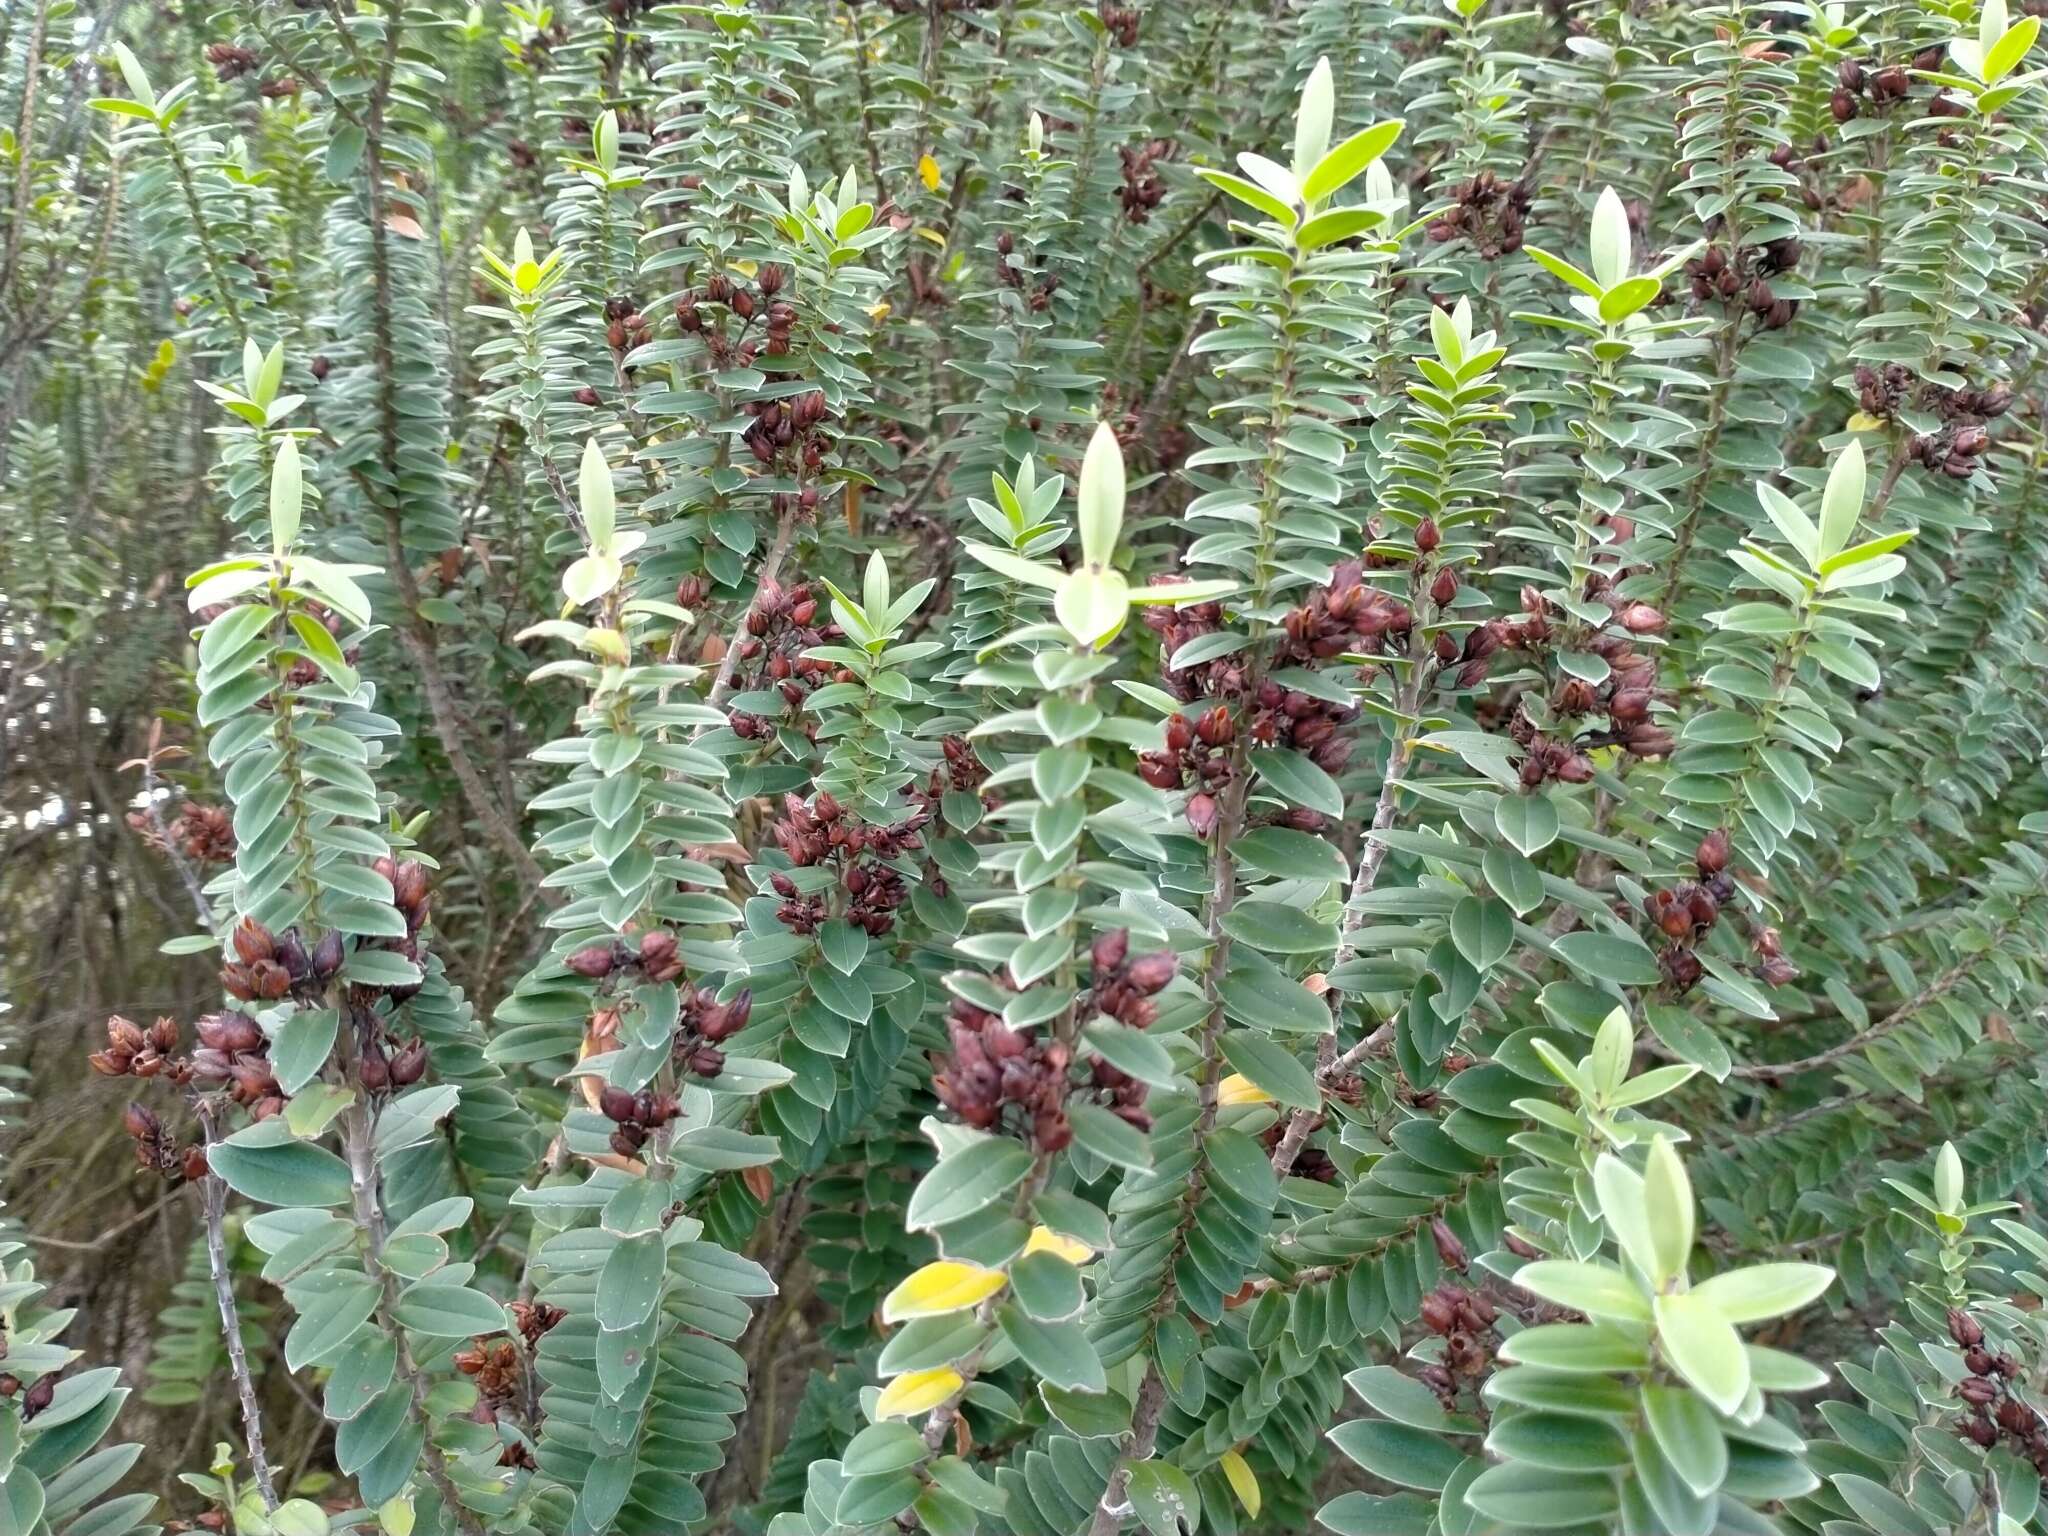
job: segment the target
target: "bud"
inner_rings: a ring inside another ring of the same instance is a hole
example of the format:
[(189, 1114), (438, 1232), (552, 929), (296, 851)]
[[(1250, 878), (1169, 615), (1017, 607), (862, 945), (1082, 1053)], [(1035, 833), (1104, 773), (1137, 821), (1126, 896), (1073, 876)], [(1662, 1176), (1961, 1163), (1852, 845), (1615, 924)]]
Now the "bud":
[(1433, 601), (1440, 607), (1448, 606), (1456, 596), (1459, 586), (1457, 574), (1448, 566), (1438, 572), (1431, 585), (1430, 594)]
[(1633, 603), (1624, 608), (1619, 616), (1624, 627), (1634, 634), (1653, 633), (1662, 629), (1666, 621), (1664, 615), (1654, 607), (1643, 603)]
[(607, 1118), (619, 1123), (626, 1123), (636, 1120), (636, 1100), (633, 1094), (611, 1085), (607, 1085), (600, 1091), (599, 1108)]
[(1184, 812), (1189, 827), (1198, 838), (1205, 839), (1215, 830), (1219, 816), (1219, 807), (1214, 797), (1207, 793), (1197, 793), (1188, 799)]
[(32, 1419), (50, 1406), (54, 1398), (57, 1382), (55, 1374), (49, 1374), (38, 1379), (28, 1390), (22, 1399), (21, 1415), (24, 1422)]
[(593, 945), (571, 955), (565, 963), (568, 969), (576, 974), (592, 979), (601, 979), (609, 976), (616, 967), (616, 954), (611, 945)]
[(1433, 518), (1425, 517), (1417, 526), (1414, 536), (1415, 547), (1420, 554), (1426, 556), (1432, 553), (1441, 546), (1442, 540), (1440, 531)]
[(141, 1051), (147, 1042), (144, 1030), (123, 1016), (115, 1015), (108, 1019), (106, 1025), (110, 1049), (119, 1054), (132, 1055)]
[(429, 1060), (427, 1048), (422, 1040), (415, 1039), (402, 1048), (390, 1061), (390, 1077), (393, 1087), (406, 1087), (416, 1083), (424, 1076)]
[(1227, 706), (1219, 704), (1204, 714), (1196, 726), (1196, 735), (1206, 746), (1217, 747), (1226, 745), (1234, 739), (1236, 732), (1235, 723)]
[(1730, 839), (1725, 829), (1716, 828), (1702, 838), (1696, 850), (1695, 859), (1701, 877), (1710, 877), (1723, 871), (1727, 866), (1730, 853)]
[(1455, 1232), (1441, 1216), (1432, 1217), (1431, 1231), (1433, 1242), (1440, 1259), (1447, 1268), (1462, 1272), (1468, 1267), (1468, 1258), (1464, 1244)]
[(1947, 1315), (1947, 1325), (1950, 1336), (1957, 1345), (1966, 1349), (1976, 1348), (1983, 1343), (1985, 1334), (1981, 1324), (1962, 1309), (1950, 1309)]
[(1119, 969), (1124, 963), (1128, 954), (1129, 932), (1127, 928), (1120, 928), (1097, 936), (1091, 948), (1091, 961), (1098, 980)]
[(1178, 958), (1173, 952), (1163, 950), (1142, 956), (1130, 963), (1125, 978), (1133, 989), (1142, 995), (1149, 996), (1158, 992), (1171, 982), (1178, 969)]
[(236, 926), (232, 934), (233, 947), (242, 962), (250, 965), (273, 958), (275, 954), (275, 940), (268, 930), (252, 918), (244, 917)]

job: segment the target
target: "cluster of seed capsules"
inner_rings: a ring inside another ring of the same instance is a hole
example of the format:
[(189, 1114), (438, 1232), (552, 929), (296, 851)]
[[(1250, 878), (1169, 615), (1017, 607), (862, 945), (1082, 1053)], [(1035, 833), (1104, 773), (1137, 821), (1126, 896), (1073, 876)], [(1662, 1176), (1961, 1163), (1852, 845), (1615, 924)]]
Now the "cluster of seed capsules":
[(996, 237), (994, 243), (998, 258), (995, 268), (995, 277), (998, 283), (1017, 292), (1031, 313), (1041, 313), (1048, 309), (1054, 295), (1062, 284), (1058, 272), (1043, 269), (1043, 257), (1038, 258), (1038, 267), (1029, 271), (1010, 260), (1015, 251), (1015, 238), (1009, 231), (1002, 231)]
[(229, 863), (234, 859), (236, 844), (231, 813), (225, 808), (187, 800), (183, 804), (178, 815), (165, 826), (163, 834), (159, 835), (153, 817), (145, 811), (130, 811), (126, 818), (129, 827), (150, 846), (162, 852), (174, 848), (184, 857), (201, 866)]
[(1935, 431), (1915, 434), (1909, 445), (1910, 459), (1929, 471), (1957, 479), (1969, 479), (1993, 444), (1987, 423), (2009, 413), (2016, 398), (2011, 385), (2001, 382), (1987, 386), (1952, 389), (1927, 384), (1903, 364), (1885, 364), (1882, 368), (1860, 364), (1853, 373), (1860, 409), (1866, 414), (1887, 421), (1916, 406), (1933, 411), (1943, 422)]
[[(1050, 1154), (1069, 1146), (1074, 1136), (1068, 1109), (1077, 1092), (1142, 1131), (1151, 1129), (1145, 1086), (1097, 1056), (1088, 1057), (1085, 1079), (1075, 1078), (1075, 1051), (1066, 1041), (1044, 1034), (1036, 1027), (1013, 1029), (997, 1014), (956, 996), (947, 1015), (950, 1054), (933, 1057), (935, 1094), (966, 1124), (982, 1130), (1010, 1129), (1020, 1133), (1039, 1153)], [(1157, 1019), (1156, 995), (1171, 982), (1179, 966), (1170, 950), (1131, 956), (1127, 929), (1100, 934), (1091, 947), (1091, 987), (1081, 1000), (1081, 1012), (1111, 1017), (1127, 1028), (1144, 1029)]]
[(772, 577), (763, 580), (746, 618), (735, 664), (736, 693), (778, 692), (787, 712), (780, 722), (738, 708), (728, 714), (728, 724), (741, 740), (767, 740), (783, 725), (814, 732), (816, 723), (807, 721), (802, 707), (811, 690), (832, 681), (853, 681), (852, 672), (806, 653), (843, 637), (839, 626), (824, 618), (824, 604), (806, 583), (785, 588)]
[[(718, 1044), (743, 1029), (751, 1019), (752, 991), (747, 988), (722, 1001), (711, 987), (683, 991), (671, 1052), (679, 1070), (714, 1079), (724, 1070), (724, 1056)], [(641, 982), (660, 984), (681, 981), (685, 972), (676, 937), (665, 929), (648, 928), (635, 938), (613, 940), (584, 947), (571, 954), (563, 963), (572, 973), (611, 986)], [(611, 1035), (616, 1024), (615, 1010), (600, 1009), (595, 1022), (598, 1035)], [(614, 1121), (623, 1118), (601, 1105)]]
[[(752, 366), (759, 358), (785, 358), (792, 349), (794, 328), (800, 312), (793, 296), (783, 296), (788, 274), (778, 265), (769, 262), (758, 270), (753, 289), (731, 274), (717, 271), (706, 276), (701, 288), (685, 291), (675, 302), (674, 315), (682, 333), (701, 337), (716, 366)], [(736, 334), (727, 319), (739, 321)], [(762, 332), (758, 338), (753, 333), (757, 324)]]
[(1532, 203), (1532, 191), (1527, 179), (1504, 179), (1489, 168), (1458, 183), (1451, 191), (1451, 205), (1429, 222), (1425, 232), (1429, 240), (1443, 244), (1462, 236), (1482, 259), (1492, 261), (1520, 250), (1525, 240), (1526, 222)]
[(1799, 239), (1787, 236), (1738, 250), (1732, 259), (1721, 245), (1711, 245), (1686, 267), (1693, 297), (1703, 302), (1714, 300), (1745, 307), (1763, 330), (1783, 329), (1797, 316), (1799, 300), (1779, 297), (1772, 288), (1770, 278), (1793, 271), (1804, 253)]
[(1156, 138), (1137, 145), (1120, 145), (1119, 150), (1122, 182), (1119, 191), (1119, 200), (1126, 219), (1133, 224), (1145, 224), (1164, 198), (1166, 190), (1164, 178), (1157, 166), (1176, 157), (1179, 148), (1173, 140)]
[[(1616, 623), (1583, 640), (1583, 646), (1607, 664), (1607, 673), (1599, 683), (1572, 674), (1561, 677), (1544, 700), (1547, 729), (1518, 698), (1505, 728), (1524, 753), (1518, 775), (1524, 789), (1534, 790), (1551, 780), (1573, 784), (1590, 782), (1594, 771), (1590, 751), (1614, 745), (1637, 757), (1665, 756), (1673, 750), (1676, 739), (1650, 715), (1657, 696), (1655, 659), (1637, 647), (1636, 637), (1654, 634), (1665, 626), (1664, 614), (1652, 606), (1615, 596), (1607, 576), (1597, 572), (1589, 579), (1588, 597), (1607, 602)], [(1556, 644), (1564, 621), (1540, 591), (1527, 585), (1521, 590), (1519, 615), (1491, 619), (1467, 635), (1466, 652), (1486, 660), (1505, 648), (1541, 653)], [(1581, 729), (1579, 721), (1604, 716), (1605, 728)], [(1483, 724), (1493, 709), (1483, 703), (1476, 711)]]
[(1485, 1414), (1479, 1390), (1492, 1372), (1500, 1341), (1495, 1326), (1499, 1313), (1495, 1302), (1485, 1294), (1445, 1281), (1423, 1298), (1419, 1318), (1429, 1333), (1442, 1341), (1433, 1358), (1418, 1370), (1418, 1379), (1430, 1389), (1447, 1410)]
[[(1837, 123), (1845, 123), (1859, 117), (1866, 108), (1882, 112), (1887, 111), (1910, 95), (1912, 78), (1906, 66), (1842, 59), (1837, 68), (1837, 84), (1830, 97), (1830, 113)], [(1919, 72), (1939, 71), (1942, 67), (1945, 49), (1937, 44), (1922, 50), (1913, 57), (1909, 69)], [(1930, 105), (1932, 115), (1948, 115)]]
[(1950, 1336), (1963, 1352), (1963, 1362), (1969, 1374), (1956, 1384), (1955, 1391), (1970, 1410), (1956, 1426), (1961, 1436), (1987, 1451), (2003, 1443), (2032, 1466), (2040, 1476), (2048, 1477), (2048, 1425), (2038, 1410), (2019, 1396), (2020, 1363), (2011, 1353), (1990, 1351), (1983, 1326), (1966, 1312), (1952, 1308), (1947, 1319)]
[(777, 919), (794, 933), (811, 935), (834, 914), (875, 937), (886, 935), (894, 926), (898, 909), (909, 899), (910, 886), (893, 862), (925, 848), (923, 829), (933, 818), (929, 805), (916, 806), (904, 819), (887, 825), (866, 823), (845, 809), (830, 792), (820, 792), (811, 803), (792, 793), (785, 796), (783, 813), (770, 830), (780, 850), (799, 868), (833, 867), (845, 899), (836, 914), (827, 890), (806, 891), (781, 870), (771, 876), (771, 887), (782, 900)]

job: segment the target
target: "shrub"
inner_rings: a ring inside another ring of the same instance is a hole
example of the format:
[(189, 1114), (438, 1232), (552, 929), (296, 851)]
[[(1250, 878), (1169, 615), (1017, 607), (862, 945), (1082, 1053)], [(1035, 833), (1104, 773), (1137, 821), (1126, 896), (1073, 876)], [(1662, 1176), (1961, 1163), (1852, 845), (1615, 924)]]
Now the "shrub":
[[(39, 1041), (93, 1031), (89, 1101), (75, 1050), (32, 1056), (15, 1188), (31, 1219), (0, 1251), (0, 1529), (119, 1536), (153, 1520), (245, 1533), (1006, 1533), (2021, 1533), (2047, 1529), (2044, 975), (2042, 192), (2048, 167), (2033, 4), (1628, 6), (1335, 1), (1089, 8), (1030, 0), (463, 6), (242, 3), (153, 14), (43, 0), (5, 24), (11, 189), (0, 293), (6, 419), (7, 991)], [(113, 1116), (140, 1168), (99, 1178), (131, 1211), (98, 1238), (61, 1237)], [(51, 1276), (105, 1308), (37, 1310)]]

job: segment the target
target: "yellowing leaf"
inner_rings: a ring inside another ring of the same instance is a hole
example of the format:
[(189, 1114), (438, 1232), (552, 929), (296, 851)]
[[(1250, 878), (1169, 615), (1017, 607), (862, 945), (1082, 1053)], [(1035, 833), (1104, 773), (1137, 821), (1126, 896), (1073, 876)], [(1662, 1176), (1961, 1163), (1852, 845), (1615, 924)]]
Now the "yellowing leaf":
[(1033, 1230), (1024, 1250), (1025, 1255), (1041, 1252), (1049, 1252), (1078, 1267), (1094, 1257), (1094, 1250), (1082, 1241), (1055, 1232), (1045, 1225), (1037, 1225)]
[(964, 1385), (963, 1377), (949, 1366), (903, 1374), (890, 1382), (881, 1392), (875, 1404), (874, 1414), (877, 1420), (912, 1417), (928, 1412), (942, 1404)]
[(1857, 411), (1850, 416), (1845, 425), (1847, 430), (1854, 432), (1864, 432), (1881, 430), (1885, 424), (1883, 419), (1865, 412)]
[(939, 163), (928, 153), (921, 156), (917, 165), (918, 174), (921, 181), (928, 190), (936, 191), (940, 183), (941, 175)]
[(752, 280), (758, 273), (758, 264), (751, 261), (737, 261), (731, 262), (731, 269)]
[(1004, 1272), (965, 1262), (940, 1260), (928, 1264), (896, 1286), (883, 1301), (883, 1320), (891, 1324), (914, 1318), (941, 1315), (971, 1308), (1003, 1288), (1008, 1282)]
[(928, 226), (917, 226), (913, 232), (919, 237), (943, 249), (946, 243), (946, 236), (938, 230)]
[(1224, 1452), (1219, 1464), (1234, 1494), (1248, 1515), (1254, 1519), (1259, 1516), (1262, 1505), (1261, 1489), (1255, 1475), (1241, 1454), (1235, 1450)]
[(893, 311), (892, 305), (886, 300), (881, 300), (868, 308), (866, 312), (873, 319), (879, 322), (887, 318)]
[(1218, 1086), (1218, 1102), (1222, 1107), (1275, 1102), (1272, 1097), (1260, 1089), (1242, 1074), (1233, 1073), (1226, 1076)]

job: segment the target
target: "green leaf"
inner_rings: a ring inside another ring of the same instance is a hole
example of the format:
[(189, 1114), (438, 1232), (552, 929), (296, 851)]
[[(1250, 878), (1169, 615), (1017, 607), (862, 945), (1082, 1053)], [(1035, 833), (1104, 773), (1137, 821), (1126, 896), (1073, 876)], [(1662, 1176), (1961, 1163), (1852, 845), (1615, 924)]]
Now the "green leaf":
[(1631, 1460), (1628, 1444), (1611, 1424), (1598, 1418), (1537, 1410), (1504, 1415), (1497, 1419), (1484, 1444), (1489, 1452), (1504, 1459), (1566, 1473), (1599, 1471), (1627, 1466)]
[(339, 1012), (331, 1008), (300, 1009), (288, 1019), (278, 1031), (271, 1050), (272, 1072), (284, 1094), (296, 1095), (319, 1073), (331, 1054), (338, 1030)]
[(1106, 423), (1098, 424), (1085, 453), (1077, 489), (1077, 522), (1083, 560), (1090, 565), (1107, 566), (1115, 552), (1123, 523), (1125, 496), (1125, 467), (1121, 449), (1115, 434)]
[(1331, 776), (1303, 754), (1279, 749), (1259, 749), (1250, 754), (1251, 765), (1265, 787), (1291, 805), (1315, 811), (1340, 820), (1345, 812), (1342, 791)]
[(396, 1319), (410, 1330), (433, 1337), (464, 1338), (504, 1331), (507, 1317), (503, 1305), (489, 1296), (461, 1285), (418, 1283), (402, 1295), (393, 1309)]
[[(1328, 57), (1319, 57), (1303, 87), (1297, 109), (1292, 169), (1297, 180), (1305, 179), (1313, 167), (1323, 159), (1328, 149), (1335, 111), (1335, 88)], [(1178, 1536), (1170, 1529), (1159, 1536)], [(1308, 200), (1304, 187), (1304, 202)]]
[(1612, 323), (1617, 323), (1638, 312), (1655, 299), (1662, 290), (1662, 281), (1654, 276), (1643, 275), (1627, 278), (1611, 287), (1602, 295), (1598, 307), (1602, 319)]
[(1831, 465), (1822, 499), (1819, 523), (1819, 549), (1823, 560), (1836, 555), (1846, 547), (1860, 517), (1864, 503), (1866, 472), (1864, 451), (1860, 439), (1852, 438)]
[(1386, 1482), (1432, 1493), (1440, 1492), (1465, 1456), (1455, 1445), (1438, 1434), (1397, 1423), (1374, 1420), (1358, 1420), (1337, 1425), (1327, 1436), (1352, 1461)]
[(1998, 40), (1984, 51), (1980, 77), (1986, 84), (1995, 84), (2012, 71), (2032, 48), (2039, 34), (2041, 24), (2039, 17), (2029, 14), (2008, 28)]
[(1708, 1303), (1731, 1324), (1763, 1322), (1799, 1310), (1823, 1294), (1834, 1281), (1834, 1271), (1826, 1266), (1801, 1263), (1782, 1262), (1753, 1265), (1714, 1276), (1698, 1284), (1690, 1294)]
[(1005, 550), (972, 541), (963, 540), (960, 545), (971, 557), (999, 573), (1026, 584), (1051, 590), (1059, 587), (1065, 573), (1056, 567), (1042, 565)]
[(1298, 211), (1249, 180), (1221, 170), (1205, 167), (1196, 169), (1197, 176), (1230, 196), (1267, 215), (1288, 230), (1294, 229), (1299, 219)]
[(1017, 1304), (1034, 1320), (1047, 1323), (1059, 1322), (1076, 1316), (1081, 1310), (1084, 1298), (1080, 1271), (1069, 1261), (1050, 1251), (1042, 1250), (1025, 1254), (1011, 1265), (1009, 1272), (1011, 1292)]
[(269, 512), (272, 547), (275, 553), (282, 555), (289, 550), (299, 533), (303, 502), (303, 479), (296, 439), (288, 434), (283, 436), (272, 468), (269, 491)]
[(1483, 1471), (1465, 1491), (1465, 1502), (1487, 1519), (1502, 1522), (1507, 1529), (1517, 1532), (1566, 1528), (1600, 1529), (1619, 1507), (1619, 1494), (1613, 1477), (1599, 1473), (1570, 1473), (1512, 1461)]
[(905, 1220), (911, 1230), (924, 1230), (954, 1222), (979, 1211), (1013, 1189), (1029, 1172), (1033, 1160), (1031, 1152), (1019, 1142), (988, 1136), (971, 1143), (943, 1159), (919, 1181), (911, 1197)]
[(1242, 901), (1222, 918), (1222, 928), (1234, 938), (1269, 954), (1330, 955), (1337, 947), (1339, 939), (1336, 922), (1319, 920), (1298, 906), (1282, 902), (1256, 899)]
[(277, 1145), (259, 1146), (222, 1142), (208, 1150), (208, 1166), (234, 1190), (260, 1203), (276, 1206), (335, 1206), (347, 1203), (352, 1195), (348, 1166), (330, 1151), (307, 1142), (289, 1140)]
[(1503, 795), (1496, 803), (1495, 824), (1504, 839), (1523, 855), (1533, 855), (1554, 841), (1560, 831), (1560, 819), (1556, 807), (1547, 796), (1538, 793), (1530, 795)]
[(1634, 986), (1653, 986), (1662, 978), (1655, 955), (1637, 937), (1581, 930), (1553, 940), (1553, 947), (1561, 959), (1583, 974), (1596, 980)]
[(1125, 621), (1130, 604), (1128, 583), (1120, 572), (1084, 566), (1061, 577), (1055, 591), (1054, 610), (1062, 626), (1079, 645), (1094, 646), (1114, 635)]
[(1031, 1317), (1019, 1306), (1011, 1302), (997, 1308), (997, 1324), (1022, 1361), (1035, 1373), (1056, 1388), (1100, 1394), (1107, 1390), (1107, 1378), (1099, 1355), (1078, 1321), (1042, 1322)]
[(1405, 127), (1403, 120), (1396, 119), (1370, 126), (1353, 134), (1324, 154), (1303, 177), (1304, 200), (1312, 207), (1325, 202), (1383, 156), (1398, 140)]
[(1507, 908), (1500, 903), (1476, 897), (1466, 897), (1452, 912), (1449, 925), (1452, 939), (1460, 954), (1478, 970), (1485, 971), (1507, 955), (1513, 947), (1513, 920)]
[(1501, 848), (1488, 848), (1482, 858), (1482, 871), (1489, 885), (1518, 915), (1524, 917), (1542, 905), (1545, 895), (1541, 874), (1527, 858)]
[(1540, 1260), (1524, 1265), (1513, 1277), (1517, 1286), (1545, 1300), (1583, 1313), (1597, 1321), (1648, 1322), (1651, 1318), (1650, 1300), (1624, 1272), (1608, 1265), (1559, 1260)]
[(1644, 1370), (1650, 1361), (1644, 1331), (1624, 1328), (1613, 1324), (1539, 1324), (1519, 1331), (1505, 1341), (1498, 1353), (1507, 1361), (1566, 1373), (1603, 1375)]
[(1654, 1302), (1659, 1353), (1682, 1378), (1722, 1414), (1732, 1414), (1740, 1407), (1750, 1388), (1749, 1360), (1732, 1324), (1708, 1297), (1699, 1292), (1659, 1295)]
[(1221, 1041), (1222, 1053), (1232, 1068), (1283, 1105), (1304, 1110), (1316, 1110), (1322, 1108), (1322, 1098), (1313, 1073), (1279, 1042), (1251, 1032), (1228, 1032)]
[(1718, 1490), (1728, 1471), (1727, 1443), (1710, 1408), (1699, 1395), (1679, 1387), (1645, 1383), (1640, 1391), (1646, 1420), (1661, 1453), (1696, 1496), (1706, 1499)]
[(1694, 1195), (1686, 1171), (1670, 1140), (1660, 1135), (1652, 1139), (1648, 1155), (1643, 1187), (1654, 1266), (1649, 1275), (1653, 1285), (1660, 1289), (1686, 1274), (1694, 1241), (1695, 1221)]
[(455, 1109), (460, 1091), (454, 1084), (421, 1085), (400, 1095), (384, 1106), (377, 1118), (375, 1144), (377, 1155), (381, 1158), (423, 1141), (432, 1135), (436, 1124)]
[[(1202, 1505), (1195, 1484), (1185, 1471), (1169, 1462), (1149, 1458), (1131, 1467), (1127, 1489), (1129, 1498), (1144, 1528), (1155, 1536), (1191, 1536), (1201, 1525)], [(1319, 62), (1319, 69), (1327, 70), (1327, 65)]]
[(1524, 245), (1524, 252), (1551, 273), (1588, 296), (1597, 300), (1603, 297), (1602, 287), (1593, 278), (1570, 263), (1534, 246)]
[(1612, 290), (1628, 276), (1632, 260), (1631, 237), (1626, 209), (1611, 185), (1603, 188), (1596, 201), (1591, 223), (1590, 251), (1593, 274), (1604, 290)]

